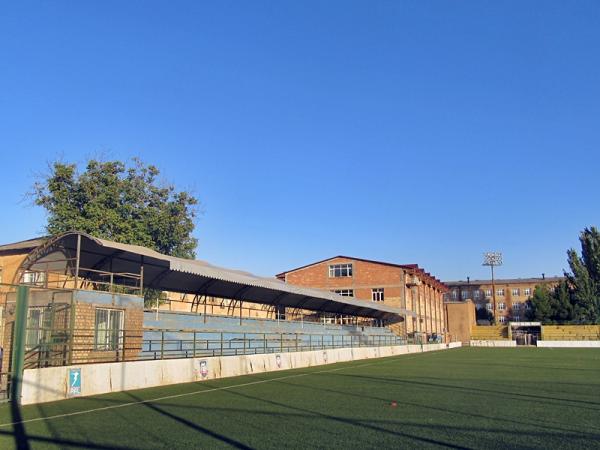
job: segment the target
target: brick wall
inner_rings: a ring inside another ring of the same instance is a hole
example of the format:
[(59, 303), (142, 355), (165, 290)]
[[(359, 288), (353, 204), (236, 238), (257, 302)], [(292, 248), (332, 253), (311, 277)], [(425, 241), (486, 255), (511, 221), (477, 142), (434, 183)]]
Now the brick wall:
[[(335, 290), (352, 289), (356, 299), (372, 302), (372, 289), (379, 288), (384, 288), (384, 304), (394, 307), (403, 308), (413, 311), (419, 316), (415, 319), (408, 317), (406, 323), (397, 324), (391, 327), (394, 332), (400, 334), (419, 332), (432, 333), (442, 333), (445, 328), (445, 318), (443, 307), (442, 293), (440, 289), (428, 283), (426, 279), (420, 278), (422, 284), (412, 287), (408, 286), (413, 276), (409, 271), (401, 267), (347, 258), (334, 258), (329, 260), (285, 273), (285, 282), (301, 286), (319, 288), (331, 291)], [(329, 277), (329, 265), (351, 263), (353, 267), (353, 277)]]

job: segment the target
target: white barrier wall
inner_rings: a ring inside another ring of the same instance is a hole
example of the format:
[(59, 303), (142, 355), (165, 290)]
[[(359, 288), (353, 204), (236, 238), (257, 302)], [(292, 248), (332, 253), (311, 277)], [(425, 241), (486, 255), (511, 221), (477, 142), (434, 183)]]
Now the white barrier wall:
[(470, 346), (475, 347), (516, 347), (516, 341), (510, 340), (470, 340)]
[(600, 348), (600, 341), (549, 341), (537, 340), (537, 347), (556, 348)]
[[(378, 347), (345, 348), (289, 353), (277, 353), (216, 357), (107, 363), (33, 369), (25, 369), (23, 378), (22, 405), (67, 399), (76, 396), (85, 396), (174, 384), (191, 382), (282, 370), (308, 367), (341, 362), (424, 352), (460, 347), (460, 343), (447, 344), (410, 345)], [(73, 395), (71, 384), (72, 382), (80, 394)]]

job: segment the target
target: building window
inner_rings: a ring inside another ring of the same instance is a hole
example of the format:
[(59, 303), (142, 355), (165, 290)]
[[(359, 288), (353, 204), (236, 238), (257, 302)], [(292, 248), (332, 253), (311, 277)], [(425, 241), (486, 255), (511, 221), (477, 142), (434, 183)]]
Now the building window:
[(516, 303), (512, 305), (513, 310), (515, 311), (519, 311), (521, 309), (521, 305), (520, 303)]
[(519, 296), (520, 294), (520, 289), (516, 288), (518, 289), (512, 289), (512, 296)]
[(531, 294), (531, 289), (529, 288), (525, 288), (524, 291), (524, 295), (526, 296), (530, 296)]
[(457, 300), (458, 298), (458, 292), (457, 290), (453, 290), (452, 289), (451, 294), (453, 300)]
[(506, 304), (504, 302), (500, 302), (499, 304), (498, 302), (498, 310), (502, 311), (506, 309)]
[(341, 296), (350, 297), (354, 297), (354, 293), (353, 289), (341, 289), (337, 290), (334, 290), (333, 292)]
[(372, 289), (372, 301), (376, 302), (380, 302), (384, 301), (384, 289), (382, 288), (374, 288), (376, 289)]
[(352, 263), (347, 263), (345, 264), (335, 264), (329, 266), (329, 277), (352, 277), (353, 273), (352, 272)]
[(496, 294), (499, 296), (504, 296), (505, 294), (505, 293), (504, 289), (497, 289)]
[(44, 283), (46, 278), (46, 273), (44, 272), (36, 272), (28, 271), (23, 274), (22, 280), (23, 278), (23, 284), (38, 285), (40, 285)]
[(504, 316), (500, 316), (498, 319), (499, 323), (503, 324), (506, 323), (506, 317)]
[(513, 321), (519, 322), (520, 320), (520, 315), (514, 315), (513, 317)]
[(44, 336), (44, 320), (46, 315), (44, 307), (32, 307), (28, 309), (27, 315), (26, 338), (25, 346), (26, 350), (31, 350), (41, 344)]
[(523, 304), (525, 310), (529, 310), (531, 309), (531, 305), (530, 302), (527, 302)]
[(492, 295), (492, 290), (490, 289), (486, 289), (485, 292), (485, 296), (487, 297), (491, 297)]
[(476, 300), (480, 299), (481, 295), (481, 291), (477, 289), (473, 291), (473, 298)]
[(469, 291), (465, 290), (464, 289), (461, 293), (461, 297), (464, 301), (465, 300), (469, 298)]
[(486, 306), (487, 310), (491, 311), (493, 308), (492, 303), (487, 303)]
[(121, 310), (107, 309), (97, 308), (95, 315), (95, 350), (100, 350), (113, 351), (119, 349), (122, 342), (123, 322), (123, 311)]

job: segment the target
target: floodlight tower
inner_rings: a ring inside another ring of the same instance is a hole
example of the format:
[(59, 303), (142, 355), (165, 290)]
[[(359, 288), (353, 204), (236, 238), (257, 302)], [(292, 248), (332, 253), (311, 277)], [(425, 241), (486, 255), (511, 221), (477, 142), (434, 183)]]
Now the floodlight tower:
[(498, 323), (497, 322), (496, 307), (496, 293), (494, 275), (494, 267), (502, 265), (502, 252), (485, 252), (484, 255), (483, 266), (490, 266), (491, 270), (492, 284), (493, 308), (494, 324)]

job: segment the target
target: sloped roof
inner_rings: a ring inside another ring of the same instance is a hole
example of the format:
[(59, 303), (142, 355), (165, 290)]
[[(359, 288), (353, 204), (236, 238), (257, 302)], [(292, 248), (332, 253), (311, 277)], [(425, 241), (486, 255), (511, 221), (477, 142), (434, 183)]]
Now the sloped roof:
[[(499, 279), (494, 280), (494, 284), (527, 284), (550, 283), (563, 281), (564, 277), (554, 276), (550, 277), (541, 278), (543, 277), (523, 278)], [(445, 284), (450, 287), (466, 287), (470, 286), (474, 287), (478, 285), (491, 285), (491, 279), (482, 279), (478, 280), (472, 280), (466, 281), (462, 280), (456, 281), (444, 281)]]
[(259, 277), (246, 272), (218, 267), (204, 261), (183, 259), (162, 254), (146, 247), (120, 243), (94, 237), (88, 234), (79, 232), (71, 232), (47, 239), (30, 253), (25, 262), (31, 269), (46, 267), (49, 262), (57, 261), (57, 252), (72, 258), (76, 251), (78, 236), (81, 240), (81, 254), (80, 277), (93, 276), (91, 269), (105, 270), (110, 261), (112, 272), (129, 273), (140, 273), (140, 267), (144, 265), (144, 287), (167, 291), (203, 295), (240, 300), (246, 302), (301, 308), (316, 311), (393, 320), (400, 320), (402, 315), (415, 316), (412, 311), (340, 296), (325, 290), (301, 287), (289, 284), (274, 278)]
[(400, 264), (383, 261), (373, 260), (343, 255), (339, 255), (321, 260), (279, 273), (275, 276), (280, 279), (285, 279), (286, 274), (297, 271), (336, 259), (344, 259), (358, 261), (387, 266), (400, 268), (413, 273), (443, 291), (447, 290), (447, 286), (441, 281), (423, 269), (417, 264)]

